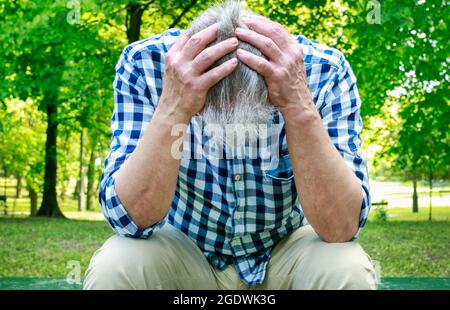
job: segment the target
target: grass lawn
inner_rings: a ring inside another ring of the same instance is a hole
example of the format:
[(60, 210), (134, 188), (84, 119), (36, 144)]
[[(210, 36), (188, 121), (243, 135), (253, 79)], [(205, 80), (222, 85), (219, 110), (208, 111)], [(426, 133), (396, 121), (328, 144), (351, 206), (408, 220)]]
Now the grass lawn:
[[(31, 218), (25, 217), (0, 217), (0, 277), (65, 278), (68, 272), (67, 265), (69, 261), (74, 260), (79, 261), (83, 274), (87, 267), (92, 254), (113, 232), (104, 221), (87, 220)], [(360, 235), (359, 241), (373, 259), (380, 263), (381, 277), (450, 277), (450, 207), (437, 208), (435, 220), (431, 223), (425, 220), (428, 214), (425, 208), (417, 215), (412, 215), (411, 211), (403, 208), (389, 209), (388, 213), (391, 217), (385, 222), (370, 220)]]
[(450, 221), (437, 221), (433, 222), (423, 221), (412, 222), (410, 221), (399, 221), (385, 222), (369, 221), (359, 237), (359, 241), (372, 259), (378, 261), (380, 265), (381, 277), (450, 277)]
[(90, 258), (95, 250), (113, 233), (104, 221), (71, 220), (65, 219), (25, 218), (10, 218), (0, 217), (0, 277), (60, 277), (65, 278), (68, 272), (67, 265), (69, 261), (74, 260), (79, 261), (83, 272), (88, 265)]
[[(420, 221), (424, 221), (428, 222), (429, 211), (429, 207), (423, 207), (419, 208), (419, 212), (415, 213), (412, 212), (411, 208), (405, 208), (388, 208), (387, 210), (388, 222), (407, 221), (415, 222)], [(445, 221), (450, 222), (450, 207), (433, 207), (432, 210), (432, 221)], [(372, 206), (371, 211), (369, 215), (369, 220), (375, 220), (376, 206)]]

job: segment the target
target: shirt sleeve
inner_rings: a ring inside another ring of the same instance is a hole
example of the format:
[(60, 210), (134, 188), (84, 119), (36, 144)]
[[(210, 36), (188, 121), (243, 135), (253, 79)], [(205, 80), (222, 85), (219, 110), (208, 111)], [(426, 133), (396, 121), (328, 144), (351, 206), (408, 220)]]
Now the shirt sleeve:
[[(152, 233), (164, 225), (166, 218), (155, 224), (144, 229), (139, 229), (118, 197), (115, 187), (115, 182), (117, 171), (135, 149), (140, 139), (151, 120), (155, 107), (151, 93), (156, 93), (156, 86), (155, 75), (151, 74), (153, 80), (146, 82), (142, 61), (137, 64), (135, 57), (140, 60), (145, 59), (141, 54), (134, 52), (134, 57), (129, 57), (134, 47), (129, 45), (121, 55), (116, 67), (115, 79), (113, 83), (114, 93), (114, 109), (111, 121), (112, 136), (109, 153), (106, 158), (100, 183), (99, 198), (102, 211), (106, 219), (118, 235), (137, 238), (148, 238)], [(147, 57), (146, 70), (152, 71), (154, 67), (152, 58)]]
[(367, 221), (371, 203), (369, 189), (369, 183), (366, 158), (360, 150), (362, 142), (360, 136), (363, 125), (360, 113), (361, 106), (361, 102), (354, 74), (347, 60), (342, 56), (340, 65), (337, 71), (333, 74), (331, 83), (324, 96), (324, 104), (319, 109), (322, 119), (335, 146), (348, 165), (354, 172), (360, 183), (363, 196), (360, 215), (359, 227), (353, 239), (355, 239)]

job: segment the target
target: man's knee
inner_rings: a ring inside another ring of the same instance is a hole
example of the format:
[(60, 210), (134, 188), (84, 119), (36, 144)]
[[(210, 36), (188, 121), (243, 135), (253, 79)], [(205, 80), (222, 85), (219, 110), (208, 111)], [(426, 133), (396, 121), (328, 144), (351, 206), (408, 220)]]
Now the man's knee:
[(377, 281), (375, 271), (369, 256), (365, 252), (360, 245), (355, 242), (337, 243), (327, 243), (316, 239), (309, 249), (299, 266), (301, 270), (296, 277), (299, 278), (295, 281), (300, 288), (306, 288), (305, 286), (314, 289), (377, 289)]
[(145, 240), (129, 238), (117, 236), (113, 236), (107, 240), (103, 246), (98, 250), (94, 254), (89, 265), (84, 283), (84, 289), (142, 289), (146, 282), (142, 281), (143, 273), (147, 273), (151, 270), (160, 270), (161, 259), (164, 257), (162, 249), (158, 246), (157, 240)]
[(214, 279), (209, 265), (202, 252), (189, 237), (171, 225), (165, 225), (162, 229), (156, 232), (147, 240), (137, 239), (115, 236), (110, 238), (94, 255), (87, 271), (84, 283), (84, 289), (178, 289), (182, 288), (201, 289), (213, 287)]

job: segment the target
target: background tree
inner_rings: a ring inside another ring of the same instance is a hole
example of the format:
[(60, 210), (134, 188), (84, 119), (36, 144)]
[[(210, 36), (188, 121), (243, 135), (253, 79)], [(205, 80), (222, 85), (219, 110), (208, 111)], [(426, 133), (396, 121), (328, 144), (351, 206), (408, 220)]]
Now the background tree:
[(0, 163), (2, 163), (2, 170), (6, 170), (7, 175), (21, 175), (26, 183), (30, 198), (30, 214), (33, 215), (37, 212), (37, 197), (41, 190), (43, 175), (44, 141), (45, 125), (43, 113), (37, 110), (35, 105), (32, 100), (23, 101), (18, 99), (7, 99), (5, 105), (0, 110), (0, 143), (2, 147), (0, 154)]
[[(100, 68), (101, 61), (93, 64), (92, 58), (104, 60), (105, 53), (109, 56), (109, 45), (99, 39), (101, 34), (98, 24), (87, 27), (81, 24), (74, 25), (67, 22), (67, 9), (62, 6), (65, 2), (42, 1), (37, 4), (24, 1), (15, 1), (11, 3), (2, 2), (2, 9), (9, 11), (7, 15), (15, 18), (5, 19), (2, 25), (2, 44), (8, 46), (5, 59), (5, 75), (9, 77), (8, 92), (23, 99), (31, 97), (41, 110), (45, 111), (47, 124), (46, 135), (44, 185), (42, 203), (37, 215), (54, 216), (63, 216), (59, 209), (56, 192), (57, 182), (57, 155), (58, 127), (68, 122), (73, 114), (78, 115), (83, 114), (75, 112), (84, 107), (71, 104), (75, 100), (68, 100), (69, 97), (75, 99), (72, 86), (78, 86), (75, 90), (80, 90), (80, 83), (85, 82), (83, 78), (91, 79), (91, 85), (98, 76), (94, 73), (105, 74), (103, 65), (100, 70), (91, 71), (89, 75), (78, 75), (73, 71), (89, 70), (93, 67)], [(79, 63), (84, 61), (90, 65), (78, 67)], [(102, 89), (97, 89), (96, 93), (101, 93)], [(105, 103), (97, 100), (98, 104)], [(91, 96), (93, 102), (95, 96)]]

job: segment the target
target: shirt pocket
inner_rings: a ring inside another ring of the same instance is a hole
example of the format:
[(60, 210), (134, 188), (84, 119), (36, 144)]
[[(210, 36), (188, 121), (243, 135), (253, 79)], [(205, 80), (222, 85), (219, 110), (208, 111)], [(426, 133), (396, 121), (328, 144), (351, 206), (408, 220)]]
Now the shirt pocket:
[(257, 232), (268, 231), (281, 228), (291, 219), (293, 213), (297, 195), (295, 186), (293, 170), (291, 165), (291, 161), (289, 155), (283, 155), (272, 161), (269, 168), (263, 171), (263, 178), (262, 191), (264, 194), (264, 201), (257, 206), (257, 216), (259, 219), (256, 229)]
[(294, 176), (291, 162), (289, 154), (287, 154), (280, 157), (275, 165), (271, 164), (271, 167), (264, 172), (264, 178), (266, 182), (273, 182), (275, 186), (275, 184), (291, 184), (294, 179)]

